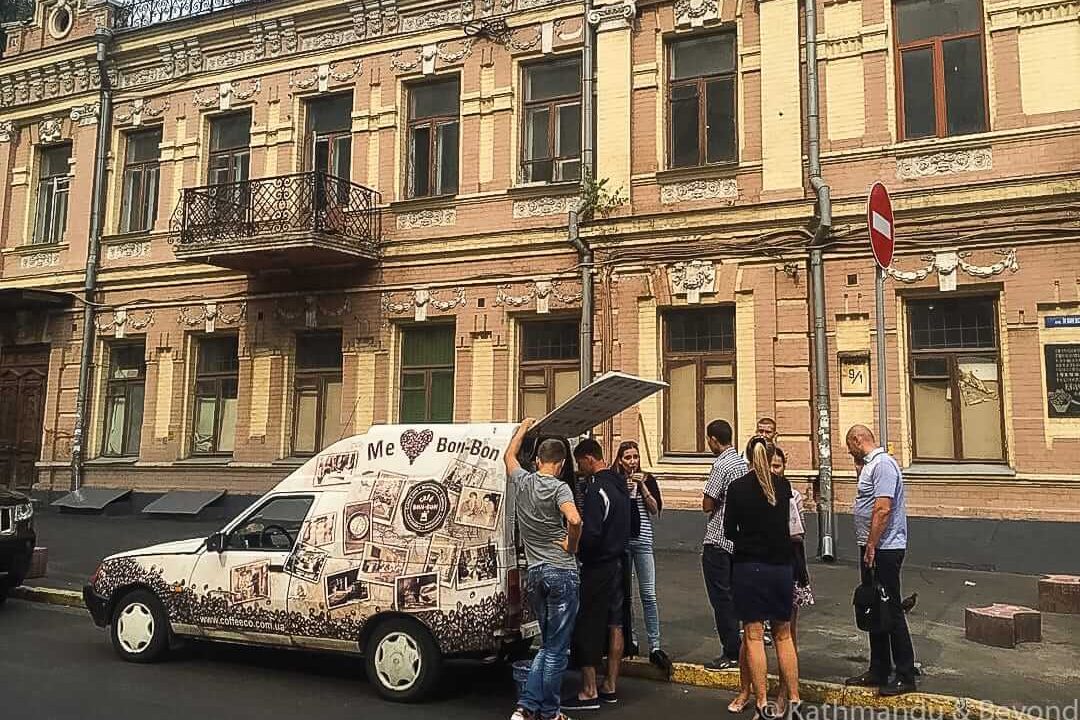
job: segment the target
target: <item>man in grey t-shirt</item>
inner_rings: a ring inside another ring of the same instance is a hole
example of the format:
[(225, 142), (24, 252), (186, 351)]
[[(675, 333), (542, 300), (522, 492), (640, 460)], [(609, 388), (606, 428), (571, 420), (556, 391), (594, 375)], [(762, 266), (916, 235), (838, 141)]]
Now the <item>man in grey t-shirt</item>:
[(552, 720), (562, 717), (560, 692), (578, 607), (579, 577), (575, 556), (582, 529), (582, 522), (570, 487), (558, 478), (567, 459), (564, 443), (551, 439), (541, 442), (537, 450), (537, 472), (529, 472), (521, 467), (518, 457), (524, 438), (534, 421), (527, 418), (518, 428), (505, 453), (506, 472), (515, 492), (515, 517), (529, 567), (526, 585), (528, 599), (541, 628), (541, 648), (532, 664), (527, 682), (511, 720)]

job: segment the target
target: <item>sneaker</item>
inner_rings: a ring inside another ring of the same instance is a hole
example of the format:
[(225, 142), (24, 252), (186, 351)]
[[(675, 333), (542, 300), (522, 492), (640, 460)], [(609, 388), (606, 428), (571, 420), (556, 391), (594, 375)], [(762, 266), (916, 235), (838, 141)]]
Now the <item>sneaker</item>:
[(909, 693), (916, 692), (917, 688), (914, 680), (906, 680), (899, 678), (894, 679), (882, 685), (879, 690), (879, 695), (883, 697), (891, 697)]
[(534, 713), (522, 707), (517, 707), (511, 716), (510, 720), (534, 720)]
[(650, 653), (649, 658), (650, 662), (664, 671), (667, 675), (671, 675), (673, 668), (672, 662), (665, 652), (661, 649), (657, 648)]
[(705, 664), (705, 669), (712, 671), (718, 671), (737, 670), (739, 667), (739, 663), (738, 659), (721, 657)]
[(598, 693), (598, 698), (602, 703), (607, 704), (617, 704), (618, 700), (617, 693), (613, 692), (609, 693), (600, 691)]
[(561, 703), (563, 709), (582, 711), (590, 711), (599, 710), (601, 706), (600, 697), (589, 699), (581, 699), (576, 696)]

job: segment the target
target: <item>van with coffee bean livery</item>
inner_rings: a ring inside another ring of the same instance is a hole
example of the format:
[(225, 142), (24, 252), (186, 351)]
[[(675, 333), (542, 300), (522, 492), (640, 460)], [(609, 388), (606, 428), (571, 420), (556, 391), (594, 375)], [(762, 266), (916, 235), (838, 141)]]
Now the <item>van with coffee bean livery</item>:
[[(327, 447), (211, 537), (170, 542), (106, 557), (84, 588), (84, 599), (96, 625), (108, 629), (117, 655), (131, 662), (149, 662), (161, 659), (179, 637), (359, 654), (365, 658), (368, 677), (384, 699), (416, 702), (437, 685), (443, 660), (450, 657), (511, 658), (524, 654), (538, 630), (523, 600), (524, 564), (513, 521), (514, 496), (507, 482), (504, 455), (516, 424), (381, 425)], [(577, 437), (664, 385), (614, 372), (599, 379), (536, 424), (531, 436)]]

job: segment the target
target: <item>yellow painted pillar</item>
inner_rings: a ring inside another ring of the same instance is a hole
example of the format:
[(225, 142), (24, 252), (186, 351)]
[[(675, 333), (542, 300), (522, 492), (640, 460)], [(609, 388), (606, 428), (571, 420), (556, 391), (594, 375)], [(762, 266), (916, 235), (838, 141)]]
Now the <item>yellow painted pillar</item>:
[(598, 179), (608, 179), (607, 189), (612, 193), (622, 190), (628, 197), (630, 189), (631, 165), (631, 95), (632, 91), (631, 30), (636, 11), (634, 0), (617, 0), (613, 3), (597, 5), (589, 14), (588, 20), (596, 29), (596, 87), (597, 135), (595, 153)]
[(798, 0), (762, 0), (759, 6), (761, 33), (761, 91), (763, 192), (782, 191), (802, 187), (802, 156), (799, 19)]

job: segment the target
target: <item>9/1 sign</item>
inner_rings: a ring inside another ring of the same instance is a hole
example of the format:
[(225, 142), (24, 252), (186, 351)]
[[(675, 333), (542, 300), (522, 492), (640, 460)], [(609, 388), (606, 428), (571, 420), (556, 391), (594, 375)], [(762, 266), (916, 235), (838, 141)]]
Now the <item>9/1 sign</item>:
[(843, 353), (839, 355), (840, 396), (871, 396), (870, 373), (870, 356), (866, 353)]

